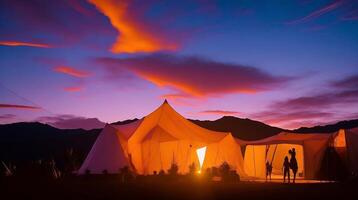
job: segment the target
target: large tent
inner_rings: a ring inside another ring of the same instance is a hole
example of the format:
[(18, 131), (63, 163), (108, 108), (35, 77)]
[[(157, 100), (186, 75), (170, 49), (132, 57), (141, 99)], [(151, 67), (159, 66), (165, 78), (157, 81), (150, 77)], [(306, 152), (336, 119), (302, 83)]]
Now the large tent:
[(321, 166), (322, 161), (330, 140), (333, 134), (299, 134), (284, 132), (282, 132), (277, 135), (260, 140), (254, 141), (246, 141), (238, 140), (239, 144), (246, 146), (244, 160), (244, 169), (248, 176), (260, 178), (264, 178), (266, 173), (265, 165), (267, 161), (273, 166), (273, 175), (282, 176), (282, 167), (285, 156), (290, 157), (288, 151), (293, 148), (295, 148), (298, 165), (298, 177), (309, 179), (316, 178)]
[(241, 176), (245, 176), (243, 168), (243, 159), (240, 147), (237, 144), (231, 133), (218, 132), (205, 129), (189, 121), (179, 114), (165, 101), (162, 105), (153, 112), (141, 120), (125, 125), (107, 125), (102, 132), (95, 143), (80, 170), (79, 173), (83, 173), (87, 169), (98, 172), (105, 170), (109, 172), (118, 172), (119, 168), (125, 165), (129, 166), (139, 174), (152, 174), (162, 170), (167, 171), (175, 163), (178, 167), (178, 172), (184, 174), (189, 172), (189, 166), (194, 163), (198, 171), (205, 170), (212, 167), (218, 167), (225, 162), (229, 164), (232, 169), (237, 171)]

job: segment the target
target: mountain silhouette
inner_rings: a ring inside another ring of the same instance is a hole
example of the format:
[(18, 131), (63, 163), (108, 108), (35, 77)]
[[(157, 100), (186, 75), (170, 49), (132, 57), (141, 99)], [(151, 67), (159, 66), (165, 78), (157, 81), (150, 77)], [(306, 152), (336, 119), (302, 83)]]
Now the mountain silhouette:
[(136, 121), (140, 119), (134, 118), (134, 119), (130, 119), (122, 121), (119, 121), (111, 123), (111, 124), (118, 125), (123, 125), (131, 123)]
[(12, 124), (0, 125), (0, 161), (19, 161), (19, 162), (28, 160), (53, 159), (59, 161), (63, 160), (64, 155), (67, 150), (72, 149), (82, 159), (89, 151), (96, 138), (101, 129), (86, 130), (80, 129), (72, 129), (64, 130), (55, 128), (49, 125), (36, 122), (22, 122)]
[(303, 127), (293, 130), (293, 132), (298, 133), (328, 133), (337, 131), (340, 129), (349, 129), (353, 128), (358, 127), (358, 119), (353, 119), (355, 120), (347, 120), (338, 122), (334, 124), (327, 125), (321, 126), (316, 126), (308, 128), (307, 127)]
[(205, 120), (204, 121), (198, 120), (190, 120), (200, 126), (208, 129), (216, 131), (231, 132), (234, 137), (245, 140), (256, 140), (275, 135), (284, 130), (280, 128), (270, 126), (261, 122), (248, 119), (244, 119), (231, 116), (225, 116), (221, 118), (213, 121)]

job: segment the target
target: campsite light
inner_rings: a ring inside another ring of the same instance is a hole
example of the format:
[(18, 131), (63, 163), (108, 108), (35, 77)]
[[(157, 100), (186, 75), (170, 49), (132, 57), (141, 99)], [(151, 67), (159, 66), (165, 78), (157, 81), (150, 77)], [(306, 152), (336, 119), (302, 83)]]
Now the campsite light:
[(200, 175), (202, 167), (205, 159), (206, 149), (207, 148), (205, 145), (204, 147), (197, 149), (196, 152), (198, 157), (199, 163), (199, 170), (198, 172)]

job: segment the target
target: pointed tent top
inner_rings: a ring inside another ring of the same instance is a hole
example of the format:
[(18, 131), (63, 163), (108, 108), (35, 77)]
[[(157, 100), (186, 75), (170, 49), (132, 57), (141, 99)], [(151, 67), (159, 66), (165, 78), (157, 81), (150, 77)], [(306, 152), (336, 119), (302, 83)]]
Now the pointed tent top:
[(167, 103), (165, 104), (169, 104), (166, 98), (163, 103), (163, 104)]

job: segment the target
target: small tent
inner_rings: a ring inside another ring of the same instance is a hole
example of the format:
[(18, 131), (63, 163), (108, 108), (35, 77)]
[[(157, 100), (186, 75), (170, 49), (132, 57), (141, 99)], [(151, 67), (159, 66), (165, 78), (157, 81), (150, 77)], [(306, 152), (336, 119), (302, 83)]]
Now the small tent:
[(109, 173), (118, 173), (120, 169), (128, 165), (128, 159), (127, 159), (123, 149), (121, 143), (124, 143), (124, 138), (114, 126), (107, 124), (103, 129), (99, 135), (97, 139), (78, 172), (80, 174), (84, 174), (88, 172), (92, 174), (101, 174), (106, 172)]
[(266, 162), (272, 163), (273, 171), (272, 169), (273, 176), (283, 176), (282, 167), (285, 156), (290, 157), (288, 151), (294, 147), (296, 151), (296, 157), (298, 164), (298, 176), (307, 179), (311, 179), (316, 178), (321, 167), (321, 163), (330, 140), (332, 134), (299, 134), (284, 132), (282, 132), (277, 135), (260, 140), (254, 141), (246, 141), (238, 140), (241, 144), (246, 146), (244, 160), (244, 169), (248, 176), (260, 178), (265, 178), (266, 170), (265, 166)]

